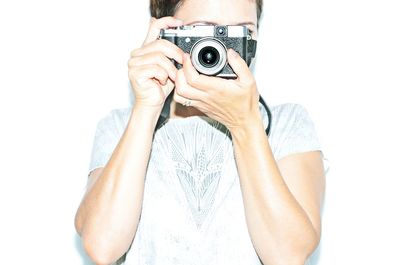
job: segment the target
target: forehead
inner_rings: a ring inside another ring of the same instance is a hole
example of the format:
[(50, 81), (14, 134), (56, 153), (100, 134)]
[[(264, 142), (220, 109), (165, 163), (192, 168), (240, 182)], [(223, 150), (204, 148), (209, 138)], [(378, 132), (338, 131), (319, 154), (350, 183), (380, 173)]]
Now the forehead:
[(234, 24), (251, 21), (256, 25), (257, 17), (256, 0), (184, 0), (183, 3), (175, 13), (175, 17), (184, 20), (185, 23), (190, 23), (194, 21), (207, 21), (219, 24)]

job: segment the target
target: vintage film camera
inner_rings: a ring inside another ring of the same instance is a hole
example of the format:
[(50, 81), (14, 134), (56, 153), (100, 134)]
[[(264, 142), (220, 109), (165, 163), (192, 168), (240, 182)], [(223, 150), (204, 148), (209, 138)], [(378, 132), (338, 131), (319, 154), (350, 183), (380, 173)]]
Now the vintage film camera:
[[(189, 53), (191, 58), (192, 63), (199, 73), (211, 76), (216, 76), (224, 78), (236, 78), (237, 76), (227, 62), (227, 49), (232, 48), (245, 60), (249, 67), (254, 56), (255, 58), (257, 40), (252, 39), (251, 32), (246, 26), (222, 25), (194, 25), (192, 26), (182, 26), (175, 28), (161, 29), (159, 38), (167, 40), (175, 44), (185, 52)], [(179, 69), (183, 66), (175, 61), (175, 66)]]

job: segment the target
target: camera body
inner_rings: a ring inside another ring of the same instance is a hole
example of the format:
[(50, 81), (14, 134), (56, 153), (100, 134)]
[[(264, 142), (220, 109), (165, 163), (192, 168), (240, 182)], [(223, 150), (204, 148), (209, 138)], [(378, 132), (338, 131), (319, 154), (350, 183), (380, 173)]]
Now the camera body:
[[(184, 51), (189, 54), (193, 65), (198, 72), (206, 75), (232, 79), (237, 77), (227, 61), (227, 51), (230, 47), (237, 52), (246, 62), (249, 67), (254, 56), (255, 58), (257, 40), (252, 39), (251, 33), (246, 26), (224, 25), (194, 25), (192, 26), (182, 26), (175, 28), (161, 29), (159, 38), (168, 40), (176, 45)], [(174, 61), (176, 67), (180, 69), (182, 65)]]

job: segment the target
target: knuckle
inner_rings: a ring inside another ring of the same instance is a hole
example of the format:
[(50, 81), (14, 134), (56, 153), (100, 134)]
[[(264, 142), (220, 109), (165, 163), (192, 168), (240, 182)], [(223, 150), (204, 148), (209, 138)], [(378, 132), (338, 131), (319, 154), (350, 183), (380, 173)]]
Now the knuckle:
[(165, 39), (157, 39), (156, 41), (156, 45), (159, 47), (163, 47), (167, 45), (168, 45), (168, 43), (170, 42)]
[(158, 39), (154, 41), (154, 44), (153, 44), (156, 51), (164, 54), (166, 49), (165, 46), (164, 41), (166, 41), (162, 39)]
[(163, 73), (162, 78), (163, 80), (167, 81), (169, 77), (167, 73)]
[(134, 66), (136, 62), (134, 62), (136, 61), (132, 58), (128, 60), (128, 64), (127, 62), (129, 68), (133, 67)]
[(157, 69), (156, 70), (157, 72), (158, 70), (163, 77), (168, 77), (168, 73), (167, 72), (164, 68), (160, 67)]
[(163, 52), (159, 51), (156, 51), (154, 54), (154, 56), (158, 58), (159, 60), (163, 60), (167, 58), (166, 57)]
[(139, 50), (139, 48), (135, 48), (137, 49), (132, 50), (130, 54), (131, 57), (135, 57), (137, 54)]
[(151, 57), (159, 57), (164, 54), (162, 52), (160, 49), (155, 49), (154, 51), (150, 51), (148, 55)]
[(161, 68), (159, 69), (154, 69), (155, 73), (154, 74), (160, 78), (162, 80), (167, 80), (168, 78), (168, 73), (166, 73), (166, 71)]
[(136, 72), (132, 70), (130, 70), (129, 69), (128, 74), (129, 79), (134, 80), (136, 79)]

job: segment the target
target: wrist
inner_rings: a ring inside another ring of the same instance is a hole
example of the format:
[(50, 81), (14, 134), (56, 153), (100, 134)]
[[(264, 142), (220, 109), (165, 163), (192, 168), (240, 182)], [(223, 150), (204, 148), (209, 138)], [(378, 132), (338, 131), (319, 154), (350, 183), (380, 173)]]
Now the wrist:
[(153, 110), (162, 109), (164, 105), (165, 102), (161, 100), (157, 100), (157, 103), (153, 102), (149, 102), (145, 100), (137, 99), (137, 97), (134, 101), (134, 103), (133, 107), (137, 107), (137, 108)]
[(158, 107), (159, 106), (152, 106), (137, 104), (135, 104), (132, 109), (130, 119), (137, 120), (135, 121), (139, 120), (149, 124), (150, 125), (155, 127), (156, 124), (158, 120), (162, 110), (162, 106)]
[(264, 135), (265, 134), (263, 122), (261, 115), (262, 114), (258, 112), (256, 113), (248, 116), (248, 118), (239, 126), (232, 128), (229, 129), (232, 136), (233, 143), (234, 142), (240, 142), (248, 140), (258, 136), (260, 133)]

